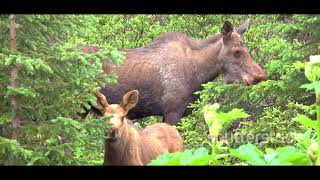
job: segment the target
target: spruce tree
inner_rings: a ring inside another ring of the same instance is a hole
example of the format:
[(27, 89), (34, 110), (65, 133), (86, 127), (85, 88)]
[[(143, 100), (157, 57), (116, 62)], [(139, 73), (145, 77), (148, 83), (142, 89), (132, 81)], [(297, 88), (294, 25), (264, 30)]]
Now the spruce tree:
[[(96, 99), (92, 96), (92, 92), (97, 91), (102, 87), (116, 80), (114, 75), (102, 74), (103, 60), (109, 60), (116, 64), (120, 64), (124, 56), (115, 49), (109, 46), (104, 47), (98, 53), (90, 54), (85, 54), (75, 47), (79, 43), (90, 43), (79, 40), (89, 36), (93, 32), (100, 17), (90, 15), (0, 15), (0, 29), (1, 33), (0, 40), (0, 164), (81, 164), (81, 155), (77, 154), (77, 148), (86, 148), (86, 139), (91, 134), (85, 129), (89, 127), (98, 131), (94, 126), (105, 128), (103, 121), (85, 121), (78, 116), (83, 110), (82, 106), (89, 108), (89, 103), (95, 104)], [(99, 140), (98, 135), (103, 133), (96, 133)]]

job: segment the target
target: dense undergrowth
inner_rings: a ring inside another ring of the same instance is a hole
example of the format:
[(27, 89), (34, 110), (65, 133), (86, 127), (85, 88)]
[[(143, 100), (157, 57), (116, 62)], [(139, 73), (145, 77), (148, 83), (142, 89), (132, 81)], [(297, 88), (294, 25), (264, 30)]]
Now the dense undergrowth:
[[(311, 85), (307, 86), (309, 90), (300, 86), (317, 80), (306, 76), (305, 65), (311, 55), (319, 54), (320, 29), (320, 16), (294, 15), (98, 15), (92, 16), (16, 15), (16, 22), (18, 42), (18, 52), (12, 53), (10, 49), (9, 16), (0, 15), (1, 30), (5, 36), (0, 36), (0, 157), (0, 164), (93, 164), (101, 164), (103, 153), (102, 138), (106, 125), (102, 119), (96, 120), (90, 116), (83, 120), (76, 115), (81, 111), (80, 105), (93, 100), (90, 93), (104, 85), (115, 82), (116, 75), (100, 76), (101, 62), (106, 55), (114, 64), (120, 64), (123, 55), (117, 52), (115, 48), (129, 48), (142, 47), (164, 32), (183, 32), (193, 37), (201, 39), (209, 38), (219, 31), (223, 22), (227, 20), (238, 26), (250, 17), (252, 25), (243, 37), (254, 60), (264, 68), (268, 75), (268, 80), (249, 87), (233, 84), (224, 84), (221, 77), (204, 85), (202, 90), (196, 93), (200, 99), (190, 105), (193, 109), (192, 114), (184, 118), (177, 127), (184, 139), (186, 152), (174, 154), (166, 154), (150, 164), (171, 165), (180, 164), (197, 165), (239, 165), (243, 164), (256, 165), (311, 165), (316, 163), (317, 136), (315, 127), (309, 127), (315, 122), (308, 119), (317, 119), (315, 95)], [(12, 140), (10, 96), (18, 94), (19, 112), (21, 119), (21, 134), (18, 140)], [(78, 44), (88, 44), (106, 47), (101, 53), (85, 55), (73, 49)], [(15, 66), (19, 67), (19, 88), (10, 88), (10, 70)], [(152, 117), (136, 124), (137, 127), (144, 127), (149, 124), (161, 121), (159, 117)]]

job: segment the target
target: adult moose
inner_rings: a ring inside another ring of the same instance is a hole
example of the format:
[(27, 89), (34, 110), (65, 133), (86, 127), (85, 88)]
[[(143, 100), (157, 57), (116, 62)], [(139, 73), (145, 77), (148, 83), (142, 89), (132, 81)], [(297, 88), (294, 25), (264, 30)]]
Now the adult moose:
[[(224, 79), (225, 83), (239, 83), (246, 86), (255, 84), (259, 82), (267, 79), (265, 72), (251, 57), (241, 37), (244, 32), (249, 28), (249, 20), (248, 20), (238, 28), (237, 31), (233, 31), (233, 26), (230, 22), (226, 21), (223, 26), (220, 33), (207, 40), (200, 40), (190, 37), (182, 33), (165, 33), (161, 35), (152, 42), (144, 47), (141, 48), (122, 50), (126, 52), (126, 57), (122, 66), (114, 66), (107, 63), (104, 69), (106, 73), (115, 72), (118, 76), (118, 83), (113, 85), (109, 85), (100, 91), (107, 97), (110, 103), (115, 103), (120, 101), (122, 96), (130, 90), (137, 89), (141, 94), (139, 103), (126, 115), (130, 119), (137, 119), (154, 115), (164, 117), (164, 121), (169, 124), (177, 124), (186, 113), (187, 105), (197, 98), (192, 94), (201, 89), (201, 84), (206, 83), (214, 79), (220, 74), (224, 75)], [(88, 46), (83, 48), (83, 52), (97, 52), (99, 48)]]

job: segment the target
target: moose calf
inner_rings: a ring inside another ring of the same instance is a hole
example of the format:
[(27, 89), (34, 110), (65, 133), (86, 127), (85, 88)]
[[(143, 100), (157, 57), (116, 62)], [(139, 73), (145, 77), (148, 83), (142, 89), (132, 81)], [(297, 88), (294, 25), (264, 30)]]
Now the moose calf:
[(110, 116), (109, 122), (110, 124), (110, 131), (109, 136), (105, 140), (105, 144), (104, 165), (145, 165), (158, 156), (166, 152), (171, 152), (182, 151), (183, 147), (183, 141), (177, 130), (173, 127), (165, 123), (159, 123), (151, 125), (141, 131), (135, 128), (129, 120), (125, 117), (129, 110), (133, 108), (138, 102), (139, 91), (133, 90), (124, 95), (120, 104), (108, 104), (105, 96), (99, 92), (94, 93), (102, 107), (104, 116)]

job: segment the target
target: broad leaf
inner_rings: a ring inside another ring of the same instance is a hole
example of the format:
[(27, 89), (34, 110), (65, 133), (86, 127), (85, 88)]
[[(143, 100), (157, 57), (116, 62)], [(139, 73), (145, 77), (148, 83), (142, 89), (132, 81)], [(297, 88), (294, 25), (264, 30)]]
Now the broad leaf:
[(258, 149), (255, 145), (249, 144), (245, 144), (247, 145), (241, 145), (238, 149), (234, 149), (230, 150), (230, 153), (234, 156), (242, 160), (246, 161), (251, 165), (265, 165), (267, 164), (264, 159), (263, 156), (263, 152)]
[(304, 115), (300, 114), (299, 114), (294, 118), (293, 119), (293, 120), (298, 122), (304, 126), (308, 128), (310, 128), (317, 129), (317, 126), (316, 121), (311, 120), (311, 119)]

